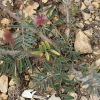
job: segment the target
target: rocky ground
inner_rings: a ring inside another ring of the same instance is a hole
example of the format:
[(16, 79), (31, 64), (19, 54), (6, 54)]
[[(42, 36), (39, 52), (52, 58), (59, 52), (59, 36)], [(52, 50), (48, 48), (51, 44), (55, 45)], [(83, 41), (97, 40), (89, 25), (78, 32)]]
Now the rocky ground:
[[(80, 62), (85, 62), (91, 65), (93, 64), (99, 67), (100, 65), (100, 0), (73, 0), (70, 5), (71, 6), (75, 5), (77, 9), (76, 12), (74, 11), (70, 19), (71, 25), (70, 34), (74, 34), (72, 35), (74, 36), (72, 41), (74, 41), (74, 47), (75, 51), (81, 51), (82, 53), (81, 58), (82, 56), (82, 61)], [(0, 100), (44, 100), (46, 99), (41, 99), (42, 98), (49, 95), (50, 95), (54, 96), (48, 99), (49, 100), (60, 100), (60, 98), (55, 98), (55, 96), (53, 95), (55, 92), (53, 89), (48, 86), (46, 92), (42, 94), (40, 93), (39, 92), (37, 88), (37, 93), (34, 94), (40, 99), (26, 99), (23, 97), (22, 96), (23, 91), (29, 89), (33, 87), (34, 85), (31, 79), (32, 74), (33, 76), (32, 70), (28, 70), (28, 72), (26, 73), (22, 73), (20, 76), (19, 74), (19, 78), (12, 78), (12, 76), (2, 75), (1, 74), (0, 81), (0, 92), (1, 90), (0, 96)], [(69, 94), (75, 97), (74, 98), (73, 100), (100, 100), (100, 98), (99, 98), (94, 95), (90, 95), (84, 90), (85, 86), (79, 89), (79, 92)], [(59, 11), (61, 15), (57, 15), (60, 16), (66, 17), (66, 6), (65, 8), (64, 4), (59, 4), (59, 0), (48, 0), (44, 7), (47, 7), (53, 3), (58, 5), (60, 6), (55, 6)], [(65, 33), (68, 27), (66, 26), (68, 25), (62, 25), (64, 26), (59, 26), (59, 28), (58, 30), (62, 31)], [(6, 16), (8, 18), (6, 14), (2, 17), (1, 15), (0, 18), (1, 20)], [(56, 17), (53, 19), (55, 20), (58, 18)], [(1, 24), (5, 22), (3, 22), (1, 21)], [(2, 30), (0, 30), (1, 34), (2, 32)], [(79, 87), (77, 86), (76, 88), (78, 89)], [(52, 30), (55, 31), (56, 33), (56, 30)], [(79, 78), (80, 77), (76, 78), (79, 79)], [(2, 62), (1, 63), (2, 65)]]

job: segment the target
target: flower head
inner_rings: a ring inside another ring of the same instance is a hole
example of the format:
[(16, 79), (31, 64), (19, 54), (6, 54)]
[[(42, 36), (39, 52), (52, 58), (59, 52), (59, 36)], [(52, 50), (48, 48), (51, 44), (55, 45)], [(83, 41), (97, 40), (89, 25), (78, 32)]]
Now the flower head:
[(34, 24), (38, 26), (44, 24), (46, 21), (46, 17), (43, 15), (39, 13), (34, 17), (33, 21), (34, 19)]
[(4, 33), (5, 43), (12, 43), (13, 42), (12, 33), (8, 30), (4, 30)]

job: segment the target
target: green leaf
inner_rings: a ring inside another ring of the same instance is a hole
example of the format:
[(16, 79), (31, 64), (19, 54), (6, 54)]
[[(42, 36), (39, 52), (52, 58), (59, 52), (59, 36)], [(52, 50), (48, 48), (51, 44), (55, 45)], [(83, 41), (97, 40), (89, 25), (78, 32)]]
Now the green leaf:
[(22, 73), (22, 66), (23, 68), (22, 63), (21, 58), (18, 62), (18, 72), (21, 73)]
[(53, 73), (53, 71), (47, 62), (45, 62), (43, 63), (46, 69), (51, 73)]
[(55, 16), (56, 14), (57, 16), (58, 11), (54, 11), (50, 17), (49, 16), (49, 20), (52, 20)]
[(12, 25), (8, 27), (12, 28), (21, 28), (21, 26), (19, 25)]
[(63, 89), (68, 92), (74, 92), (74, 90), (68, 87), (64, 86), (62, 86)]
[(53, 10), (54, 6), (53, 4), (52, 6), (47, 9), (48, 10), (46, 14), (46, 15), (50, 14), (51, 10)]
[(25, 57), (25, 59), (26, 63), (29, 68), (32, 68), (32, 66), (28, 57)]
[(48, 78), (48, 80), (47, 80), (49, 85), (50, 85), (51, 88), (54, 88), (54, 83), (53, 85), (52, 79)]
[(54, 25), (58, 25), (59, 24), (65, 20), (65, 18), (62, 18), (58, 20), (54, 23)]
[(66, 94), (59, 94), (64, 98), (66, 99), (64, 100), (73, 100), (75, 98), (71, 96)]
[(54, 79), (55, 77), (56, 81), (60, 83), (61, 81), (59, 77), (55, 75), (54, 74)]

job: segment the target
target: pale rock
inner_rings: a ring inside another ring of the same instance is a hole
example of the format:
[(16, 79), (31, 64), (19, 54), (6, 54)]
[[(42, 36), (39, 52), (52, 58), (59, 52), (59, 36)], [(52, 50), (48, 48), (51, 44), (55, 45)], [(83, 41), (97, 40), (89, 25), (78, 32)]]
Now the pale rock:
[(3, 100), (1, 96), (0, 94), (0, 100)]
[(80, 23), (76, 23), (76, 26), (80, 28), (83, 28), (84, 26), (84, 25), (81, 21)]
[(28, 88), (33, 88), (34, 87), (34, 83), (31, 81), (30, 81), (28, 86), (30, 87)]
[(48, 100), (61, 100), (60, 97), (56, 97), (54, 93)]
[(87, 9), (86, 8), (86, 7), (84, 3), (82, 1), (81, 10)]
[(4, 17), (1, 21), (1, 23), (3, 26), (7, 25), (8, 26), (11, 22), (9, 19), (5, 18)]
[(83, 97), (82, 95), (81, 100), (89, 100), (84, 96)]
[(25, 75), (25, 80), (28, 81), (29, 81), (29, 75)]
[(91, 18), (89, 18), (89, 20), (91, 23), (93, 19)]
[(64, 5), (62, 4), (60, 4), (59, 9), (59, 10), (62, 14), (66, 15), (66, 9)]
[(87, 24), (90, 24), (90, 21), (87, 20), (83, 23)]
[(76, 93), (72, 92), (70, 92), (69, 95), (75, 98), (72, 100), (77, 100), (77, 96), (78, 97)]
[(1, 96), (3, 100), (7, 100), (8, 96), (9, 95), (7, 95), (3, 93), (2, 92)]
[(100, 57), (99, 59), (95, 61), (95, 65), (98, 66), (100, 66)]
[(95, 2), (100, 3), (100, 0), (94, 0)]
[(84, 12), (82, 12), (83, 18), (85, 20), (86, 20), (90, 19), (91, 15), (91, 14)]
[(49, 0), (42, 0), (43, 3), (45, 3)]
[(9, 83), (10, 87), (11, 86), (16, 84), (13, 78), (12, 78)]
[(75, 2), (80, 2), (80, 0), (75, 0)]
[(89, 29), (84, 31), (84, 32), (87, 36), (92, 37), (93, 31), (93, 29), (91, 28)]
[(8, 90), (8, 95), (11, 96), (12, 96), (12, 94), (16, 91), (16, 87), (14, 86), (10, 86)]
[(89, 6), (90, 5), (92, 0), (84, 0), (85, 5)]
[(95, 8), (99, 8), (100, 6), (98, 2), (92, 2), (92, 4)]
[(4, 64), (3, 63), (2, 59), (1, 61), (0, 59), (0, 65)]
[(100, 98), (95, 95), (92, 95), (91, 93), (89, 100), (100, 100)]
[(79, 52), (88, 53), (92, 53), (92, 49), (90, 43), (90, 39), (80, 30), (76, 35), (76, 37), (74, 47), (76, 52), (81, 51)]
[(100, 49), (98, 47), (94, 47), (93, 50), (93, 55), (97, 56), (100, 55)]
[(96, 16), (95, 20), (100, 21), (100, 16)]
[(85, 85), (80, 86), (83, 88), (81, 89), (88, 89), (86, 88), (90, 85), (87, 84)]
[(4, 75), (3, 74), (0, 78), (0, 91), (4, 93), (6, 93), (8, 88), (8, 77)]
[[(33, 5), (29, 5), (24, 9), (26, 10), (23, 10), (24, 15), (25, 13), (25, 17), (30, 16), (32, 17), (33, 14), (37, 12), (33, 9), (37, 9), (39, 6), (40, 5), (36, 2), (35, 1)], [(21, 12), (22, 8), (20, 6), (20, 9), (19, 14), (22, 15), (22, 10)]]
[(26, 100), (24, 98), (20, 96), (20, 100)]
[(94, 13), (95, 11), (93, 6), (91, 5), (89, 5), (88, 8), (90, 12), (90, 13)]

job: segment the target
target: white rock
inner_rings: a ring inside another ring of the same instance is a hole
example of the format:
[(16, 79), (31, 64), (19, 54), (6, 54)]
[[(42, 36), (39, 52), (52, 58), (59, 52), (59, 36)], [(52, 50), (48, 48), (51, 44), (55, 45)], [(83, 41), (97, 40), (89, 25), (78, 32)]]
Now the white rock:
[(95, 20), (100, 21), (100, 16), (96, 16)]
[(83, 18), (85, 20), (86, 20), (90, 19), (91, 15), (91, 14), (84, 12), (82, 12)]
[(0, 91), (4, 93), (6, 93), (8, 88), (8, 77), (4, 75), (3, 74), (0, 78)]
[(80, 28), (83, 28), (84, 26), (84, 25), (81, 21), (80, 23), (76, 23), (76, 26)]
[(26, 100), (24, 98), (20, 96), (20, 100)]
[(92, 53), (92, 49), (90, 43), (90, 39), (80, 30), (76, 35), (76, 37), (74, 47), (76, 52), (81, 51), (79, 52), (88, 53)]
[(60, 97), (56, 97), (54, 93), (48, 100), (61, 100)]
[(75, 0), (75, 2), (80, 2), (80, 0)]
[(86, 8), (86, 7), (84, 3), (82, 1), (81, 10), (87, 9)]
[(13, 78), (12, 78), (9, 83), (10, 86), (14, 85), (15, 84), (16, 84)]
[(8, 26), (11, 22), (9, 19), (5, 18), (4, 17), (1, 21), (1, 23), (3, 26), (6, 25)]
[(92, 4), (95, 8), (99, 8), (100, 6), (98, 2), (92, 2)]
[(81, 100), (89, 100), (84, 96), (83, 97), (82, 95)]
[(88, 8), (90, 12), (90, 13), (94, 13), (95, 12), (94, 9), (93, 5), (89, 5)]
[(73, 97), (75, 98), (72, 100), (77, 100), (77, 94), (73, 92), (69, 93), (69, 95)]
[(87, 36), (92, 37), (93, 32), (92, 28), (89, 29), (84, 31), (84, 32)]
[(100, 0), (93, 0), (96, 2), (100, 3)]
[(42, 0), (43, 3), (45, 3), (49, 0)]
[(95, 95), (92, 95), (91, 93), (89, 100), (100, 100), (100, 98)]
[(92, 0), (84, 0), (85, 5), (89, 6), (90, 5)]
[(97, 56), (100, 55), (100, 49), (96, 50), (93, 50), (93, 55)]
[(3, 100), (7, 100), (8, 96), (9, 95), (7, 95), (3, 93), (2, 92), (1, 96)]
[(99, 59), (95, 61), (95, 65), (98, 66), (100, 66), (100, 57)]
[(83, 23), (87, 24), (90, 24), (90, 21), (87, 20)]

